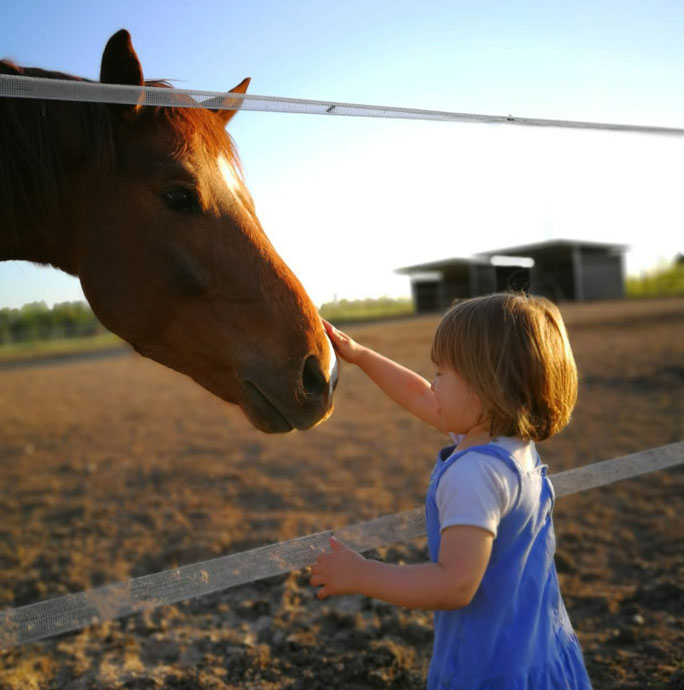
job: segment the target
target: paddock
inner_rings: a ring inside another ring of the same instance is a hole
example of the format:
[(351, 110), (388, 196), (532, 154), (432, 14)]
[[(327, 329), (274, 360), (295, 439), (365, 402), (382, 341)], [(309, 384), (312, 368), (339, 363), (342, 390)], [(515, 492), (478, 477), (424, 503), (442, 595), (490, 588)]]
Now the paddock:
[[(272, 438), (253, 430), (239, 413), (177, 374), (132, 354), (124, 357), (3, 370), (0, 397), (3, 431), (0, 479), (5, 509), (0, 556), (0, 609), (24, 604), (419, 507), (435, 452), (444, 439), (390, 404), (351, 367), (342, 366), (334, 416), (313, 431)], [(318, 602), (304, 572), (296, 572), (1, 652), (0, 688), (158, 688), (417, 687), (424, 681), (432, 640), (430, 613), (399, 609), (358, 596)], [(684, 641), (684, 587), (681, 556), (684, 473), (679, 467), (559, 499), (556, 505), (557, 563), (570, 616), (581, 640), (591, 678), (597, 688), (675, 687)], [(682, 402), (684, 298), (667, 300), (566, 305), (564, 311), (581, 376), (578, 406), (569, 428), (540, 448), (552, 473), (678, 441), (684, 437)], [(432, 373), (426, 353), (438, 316), (421, 317), (349, 327), (350, 334), (427, 376)], [(410, 562), (426, 558), (423, 539), (377, 550), (387, 560)]]

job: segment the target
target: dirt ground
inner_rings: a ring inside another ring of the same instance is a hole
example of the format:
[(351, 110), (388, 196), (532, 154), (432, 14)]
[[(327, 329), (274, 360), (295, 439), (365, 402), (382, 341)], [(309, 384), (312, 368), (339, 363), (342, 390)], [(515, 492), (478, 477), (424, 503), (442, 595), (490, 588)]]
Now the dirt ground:
[[(270, 437), (250, 428), (237, 409), (222, 403), (184, 377), (131, 353), (116, 357), (0, 370), (0, 608), (15, 606), (421, 506), (436, 451), (448, 441), (391, 404), (354, 368), (343, 364), (333, 417), (321, 427), (306, 433)], [(421, 688), (424, 684), (432, 643), (431, 613), (398, 608), (358, 596), (317, 601), (305, 573), (295, 572), (0, 653), (0, 688), (9, 690), (115, 688), (222, 688), (309, 689)], [(583, 647), (588, 670), (597, 690), (657, 688), (684, 690), (684, 473), (681, 467), (559, 499), (556, 505), (557, 563), (567, 607)], [(579, 402), (571, 424), (561, 435), (539, 446), (551, 473), (684, 439), (684, 298), (658, 301), (570, 305), (564, 309), (581, 377)], [(429, 346), (438, 318), (433, 316), (346, 327), (358, 339), (430, 377)], [(426, 544), (421, 540), (380, 549), (375, 555), (397, 563), (425, 560)]]

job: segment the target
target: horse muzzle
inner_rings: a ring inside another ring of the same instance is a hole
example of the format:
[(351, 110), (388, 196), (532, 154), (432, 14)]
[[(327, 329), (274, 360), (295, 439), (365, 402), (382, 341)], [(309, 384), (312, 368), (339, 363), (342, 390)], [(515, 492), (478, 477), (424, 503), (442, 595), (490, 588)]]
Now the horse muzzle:
[(319, 424), (331, 415), (333, 407), (333, 394), (338, 382), (338, 362), (332, 345), (326, 335), (328, 345), (327, 364), (322, 363), (316, 355), (309, 355), (305, 360), (294, 382), (289, 384), (286, 372), (279, 372), (268, 375), (261, 371), (255, 371), (241, 380), (242, 396), (239, 405), (254, 427), (268, 433), (285, 433), (294, 429), (307, 430)]

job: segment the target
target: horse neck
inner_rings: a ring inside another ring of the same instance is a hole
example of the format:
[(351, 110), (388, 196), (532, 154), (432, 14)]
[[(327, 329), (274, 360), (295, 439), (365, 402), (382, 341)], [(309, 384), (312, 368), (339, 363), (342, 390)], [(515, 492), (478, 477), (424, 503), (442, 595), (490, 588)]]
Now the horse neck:
[[(85, 118), (80, 112), (84, 104), (28, 99), (0, 98), (0, 260), (17, 259), (52, 265), (77, 276), (72, 233), (73, 201), (70, 194), (73, 160), (80, 158), (77, 149), (83, 148)], [(73, 78), (68, 75), (35, 69), (24, 69), (5, 61), (0, 61), (0, 73), (51, 78)]]

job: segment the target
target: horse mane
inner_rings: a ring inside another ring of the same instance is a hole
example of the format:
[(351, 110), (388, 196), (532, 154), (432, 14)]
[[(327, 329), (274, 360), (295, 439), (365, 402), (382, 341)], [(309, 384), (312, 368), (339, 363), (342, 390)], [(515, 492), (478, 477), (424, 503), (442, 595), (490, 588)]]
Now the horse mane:
[[(27, 221), (49, 247), (58, 250), (60, 245), (58, 228), (72, 200), (68, 174), (69, 166), (75, 163), (88, 165), (96, 179), (103, 180), (116, 171), (117, 159), (115, 129), (117, 123), (113, 108), (101, 103), (29, 99), (0, 97), (0, 238), (19, 248), (23, 224)], [(217, 156), (224, 155), (242, 176), (242, 170), (233, 141), (219, 120), (205, 109), (144, 106), (134, 119), (134, 126), (142, 129), (158, 121), (175, 133), (178, 144), (174, 156), (181, 156), (193, 141)], [(0, 74), (85, 81), (81, 78), (59, 72), (20, 67), (7, 60), (0, 60)], [(144, 82), (148, 86), (174, 88), (166, 81), (155, 80)], [(77, 161), (71, 160), (75, 152), (66, 150), (65, 140), (77, 144)]]

